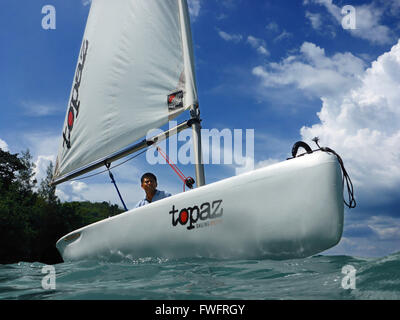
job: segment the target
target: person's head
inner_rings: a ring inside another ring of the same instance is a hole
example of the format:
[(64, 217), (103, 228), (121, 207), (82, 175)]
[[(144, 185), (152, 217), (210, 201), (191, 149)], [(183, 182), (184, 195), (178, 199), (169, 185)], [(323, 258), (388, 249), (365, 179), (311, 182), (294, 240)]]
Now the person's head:
[(155, 175), (149, 172), (144, 174), (143, 175), (141, 178), (141, 187), (147, 192), (153, 192), (156, 190), (157, 184), (157, 179)]

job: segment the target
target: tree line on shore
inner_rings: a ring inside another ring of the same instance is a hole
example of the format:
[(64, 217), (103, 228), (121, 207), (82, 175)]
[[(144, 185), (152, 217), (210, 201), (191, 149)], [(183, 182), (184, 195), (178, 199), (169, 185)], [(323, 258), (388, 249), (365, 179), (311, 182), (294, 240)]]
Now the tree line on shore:
[(35, 165), (29, 150), (17, 154), (13, 154), (0, 148), (0, 264), (9, 264), (23, 261), (28, 262), (39, 262), (47, 264), (55, 264), (63, 261), (55, 246), (56, 241), (64, 235), (76, 229), (103, 219), (124, 212), (117, 205), (106, 202), (99, 203), (83, 202), (62, 202), (57, 198), (55, 186), (49, 186), (53, 173), (53, 163), (49, 164), (45, 178), (39, 183), (34, 179), (35, 173)]

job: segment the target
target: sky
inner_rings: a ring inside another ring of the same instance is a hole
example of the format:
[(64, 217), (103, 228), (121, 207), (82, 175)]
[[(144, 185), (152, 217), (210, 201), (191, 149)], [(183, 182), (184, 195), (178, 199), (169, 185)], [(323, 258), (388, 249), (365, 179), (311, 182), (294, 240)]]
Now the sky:
[[(339, 244), (324, 253), (369, 257), (381, 256), (400, 251), (400, 18), (400, 0), (345, 0), (189, 0), (202, 128), (221, 130), (242, 130), (242, 150), (234, 150), (246, 163), (205, 164), (207, 184), (247, 171), (282, 161), (289, 157), (294, 142), (302, 140), (313, 146), (312, 138), (318, 136), (322, 145), (334, 149), (342, 158), (354, 185), (357, 208), (345, 211), (345, 223), (343, 236)], [(56, 158), (73, 78), (90, 5), (90, 0), (3, 0), (0, 5), (0, 96), (0, 148), (17, 154), (29, 148), (36, 166), (36, 176), (39, 182), (44, 176), (48, 164)], [(128, 208), (132, 208), (144, 195), (139, 182), (142, 173), (150, 171), (157, 175), (160, 189), (176, 194), (183, 191), (182, 183), (166, 164), (151, 165), (144, 154), (112, 170)], [(57, 187), (57, 194), (62, 201), (105, 201), (122, 205), (106, 173), (92, 178), (65, 183)], [(43, 28), (42, 20), (49, 12), (41, 10), (47, 5), (55, 7), (55, 28)], [(186, 176), (195, 176), (193, 165), (177, 163)], [(254, 130), (254, 140), (245, 134), (248, 129)], [(254, 142), (254, 155), (245, 149)], [(182, 116), (177, 121), (188, 119)]]

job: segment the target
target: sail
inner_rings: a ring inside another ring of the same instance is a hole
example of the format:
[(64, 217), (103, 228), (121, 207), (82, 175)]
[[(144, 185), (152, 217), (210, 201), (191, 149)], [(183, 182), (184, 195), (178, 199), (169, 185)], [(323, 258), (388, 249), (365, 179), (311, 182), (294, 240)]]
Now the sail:
[(122, 150), (147, 134), (152, 129), (161, 127), (187, 109), (198, 104), (190, 24), (187, 4), (186, 0), (93, 0), (91, 6), (79, 56), (62, 133), (62, 137), (56, 163), (53, 182), (96, 163), (105, 161), (109, 156)]

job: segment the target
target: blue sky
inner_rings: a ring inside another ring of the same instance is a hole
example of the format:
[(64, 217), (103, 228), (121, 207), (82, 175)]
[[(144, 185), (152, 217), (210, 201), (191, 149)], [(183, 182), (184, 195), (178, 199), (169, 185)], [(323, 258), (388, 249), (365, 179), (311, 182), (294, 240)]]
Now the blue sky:
[[(201, 113), (204, 129), (254, 129), (254, 164), (256, 168), (284, 160), (288, 156), (294, 141), (303, 140), (310, 144), (313, 136), (320, 136), (322, 145), (331, 147), (341, 155), (354, 183), (358, 207), (345, 213), (345, 228), (342, 242), (326, 253), (365, 256), (381, 256), (400, 250), (400, 89), (400, 1), (369, 0), (365, 1), (299, 0), (271, 1), (251, 0), (189, 0)], [(25, 1), (3, 0), (0, 12), (1, 69), (0, 78), (1, 86), (0, 147), (16, 154), (29, 148), (37, 165), (37, 178), (41, 179), (49, 162), (56, 158), (68, 100), (90, 4), (89, 0), (37, 0)], [(167, 165), (150, 166), (143, 155), (114, 170), (114, 174), (127, 204), (130, 208), (144, 196), (137, 180), (144, 171), (154, 171), (159, 178), (159, 188), (174, 193), (182, 192), (182, 183)], [(80, 200), (120, 202), (106, 174), (94, 178), (61, 185), (57, 189), (58, 196), (65, 201)], [(206, 181), (210, 183), (236, 174), (237, 165), (206, 165)], [(51, 4), (56, 10), (56, 30), (42, 29), (42, 7)], [(356, 9), (356, 30), (344, 29), (341, 22), (344, 16), (341, 11), (346, 4)], [(178, 165), (186, 176), (194, 176), (194, 169), (191, 165)], [(186, 120), (185, 115), (177, 120)]]

